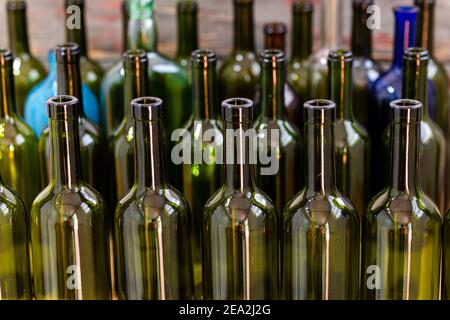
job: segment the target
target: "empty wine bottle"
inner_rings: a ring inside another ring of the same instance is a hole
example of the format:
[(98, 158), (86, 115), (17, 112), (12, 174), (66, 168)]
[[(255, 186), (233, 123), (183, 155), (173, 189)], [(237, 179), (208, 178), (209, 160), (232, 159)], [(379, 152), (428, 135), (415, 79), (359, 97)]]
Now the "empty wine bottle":
[(18, 115), (22, 116), (24, 115), (23, 111), (26, 97), (32, 88), (44, 78), (47, 73), (41, 63), (31, 54), (29, 46), (26, 13), (26, 8), (27, 6), (25, 0), (10, 0), (6, 2), (6, 8), (8, 24), (8, 32), (9, 46), (15, 57), (14, 70), (14, 74), (16, 86), (17, 110)]
[(135, 151), (135, 173), (134, 184), (130, 191), (120, 201), (116, 210), (114, 222), (115, 228), (115, 242), (116, 264), (118, 279), (118, 295), (120, 299), (143, 300), (191, 299), (194, 295), (190, 241), (190, 213), (188, 204), (181, 194), (166, 182), (164, 167), (163, 110), (162, 100), (158, 98), (148, 97), (134, 99), (131, 103), (132, 114), (135, 131), (134, 143)]
[(24, 204), (16, 192), (5, 185), (0, 176), (0, 206), (2, 209), (0, 217), (0, 300), (8, 300), (31, 299), (32, 295), (30, 272), (28, 225), (28, 218)]
[(210, 199), (205, 207), (203, 218), (203, 286), (205, 299), (235, 299), (239, 300), (260, 299), (276, 299), (278, 295), (278, 228), (276, 210), (271, 200), (256, 186), (253, 165), (253, 147), (252, 143), (256, 138), (256, 134), (252, 128), (253, 112), (253, 104), (251, 100), (240, 98), (232, 98), (222, 102), (222, 114), (226, 136), (224, 152), (226, 159), (223, 166), (224, 174), (224, 184)]
[(40, 193), (33, 204), (31, 215), (31, 237), (33, 257), (34, 288), (36, 299), (57, 299), (74, 300), (109, 299), (111, 295), (106, 221), (104, 203), (100, 195), (85, 182), (82, 178), (78, 117), (81, 111), (78, 100), (70, 96), (58, 96), (48, 100), (47, 107), (49, 118), (52, 155), (52, 178), (49, 186)]
[(419, 152), (421, 128), (421, 115), (422, 105), (419, 101), (403, 99), (392, 102), (390, 109), (390, 169), (386, 188), (372, 200), (364, 217), (363, 230), (363, 249), (362, 290), (364, 299), (391, 300), (397, 300), (438, 299), (440, 287), (441, 235), (442, 220), (437, 207), (422, 191), (420, 176), (420, 161)]
[(284, 235), (283, 249), (282, 294), (284, 299), (308, 300), (349, 299), (357, 299), (359, 292), (359, 224), (356, 210), (349, 200), (337, 190), (335, 179), (335, 153), (333, 124), (335, 120), (335, 104), (328, 100), (315, 100), (304, 103), (305, 111), (306, 171), (306, 185), (290, 202), (285, 208), (283, 225)]
[(128, 50), (123, 55), (123, 67), (125, 71), (125, 87), (124, 94), (125, 98), (122, 103), (125, 116), (120, 125), (112, 134), (109, 138), (109, 160), (114, 178), (111, 184), (111, 202), (114, 206), (133, 185), (134, 173), (134, 144), (133, 146), (134, 132), (130, 104), (133, 99), (145, 96), (148, 91), (148, 79), (146, 75), (146, 71), (148, 67), (148, 57), (145, 51), (141, 50)]
[(372, 59), (372, 32), (368, 25), (369, 18), (371, 13), (367, 10), (374, 4), (374, 0), (353, 0), (352, 42), (351, 43), (351, 48), (353, 55), (353, 81), (354, 85), (353, 96), (358, 105), (354, 110), (355, 118), (361, 123), (364, 128), (368, 128), (369, 120), (370, 89), (379, 77), (381, 69)]
[(197, 25), (198, 5), (196, 1), (190, 1), (180, 0), (177, 4), (177, 16), (178, 38), (178, 43), (177, 47), (176, 60), (185, 70), (189, 81), (191, 81), (191, 53), (198, 48), (198, 29)]
[[(369, 192), (370, 188), (370, 154), (369, 137), (367, 131), (358, 122), (355, 118), (353, 112), (353, 91), (352, 72), (353, 61), (352, 52), (338, 49), (331, 51), (328, 58), (330, 98), (336, 103), (336, 111), (337, 115), (335, 125), (335, 136), (336, 176), (337, 188), (350, 198), (360, 217), (364, 212), (370, 198)], [(358, 103), (356, 109), (360, 108)]]
[[(87, 33), (85, 19), (85, 0), (65, 0), (66, 24), (66, 41), (78, 44), (80, 51), (80, 61), (82, 80), (95, 94), (98, 100), (100, 97), (100, 90), (101, 80), (103, 76), (103, 71), (99, 65), (88, 57)], [(75, 24), (74, 17), (74, 13), (78, 19), (79, 25)], [(77, 8), (75, 10), (73, 6)]]
[[(286, 52), (285, 43), (285, 38), (287, 27), (284, 23), (275, 22), (273, 23), (268, 23), (264, 25), (264, 29), (265, 49), (275, 49), (283, 51), (284, 53)], [(297, 95), (291, 87), (291, 85), (286, 82), (284, 84), (284, 107), (286, 115), (288, 120), (298, 128), (300, 128), (300, 119), (299, 115), (301, 112), (301, 108), (300, 101)], [(258, 97), (254, 99), (258, 101), (261, 99), (261, 92), (262, 88), (259, 86)]]
[(221, 169), (216, 162), (218, 149), (223, 147), (222, 124), (216, 119), (217, 91), (216, 66), (217, 59), (214, 51), (203, 49), (192, 52), (192, 77), (193, 97), (194, 117), (184, 126), (189, 134), (184, 138), (190, 147), (190, 161), (183, 164), (182, 175), (182, 191), (188, 202), (192, 212), (190, 225), (191, 229), (194, 271), (195, 291), (196, 300), (203, 296), (202, 280), (202, 242), (203, 208), (209, 198), (221, 185)]
[[(57, 68), (56, 76), (57, 80), (57, 93), (60, 95), (69, 95), (77, 98), (81, 108), (79, 116), (80, 155), (82, 164), (82, 176), (84, 181), (99, 191), (104, 192), (105, 183), (103, 171), (104, 165), (102, 160), (103, 150), (103, 140), (100, 130), (96, 125), (86, 118), (83, 111), (84, 107), (82, 102), (83, 98), (81, 87), (80, 60), (80, 49), (78, 45), (74, 43), (67, 43), (56, 46), (55, 53)], [(52, 174), (51, 170), (52, 168), (52, 155), (50, 133), (50, 127), (47, 127), (44, 131), (39, 140), (39, 158), (42, 188), (47, 186), (51, 180)]]
[(254, 35), (253, 4), (253, 0), (233, 0), (234, 10), (234, 44), (232, 53), (227, 58), (224, 62), (219, 71), (219, 97), (220, 101), (234, 97), (242, 97), (252, 99), (255, 97), (260, 74), (260, 69), (255, 52)]
[(13, 65), (14, 59), (11, 51), (4, 49), (0, 49), (0, 150), (0, 169), (5, 183), (19, 193), (24, 202), (26, 207), (29, 212), (34, 199), (39, 192), (39, 175), (38, 164), (35, 158), (37, 151), (37, 141), (32, 129), (25, 124), (16, 113), (16, 97), (14, 87)]

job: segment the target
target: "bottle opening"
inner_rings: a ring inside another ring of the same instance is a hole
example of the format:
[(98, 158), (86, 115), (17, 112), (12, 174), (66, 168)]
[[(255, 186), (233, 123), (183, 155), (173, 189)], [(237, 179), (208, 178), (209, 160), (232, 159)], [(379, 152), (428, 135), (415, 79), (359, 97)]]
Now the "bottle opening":
[(422, 107), (422, 103), (419, 101), (411, 99), (399, 99), (392, 102), (391, 101), (390, 107), (394, 109), (419, 109)]
[(391, 102), (390, 107), (390, 116), (391, 124), (411, 124), (420, 122), (421, 120), (422, 103), (420, 101), (409, 99), (399, 99)]
[(212, 62), (217, 60), (216, 55), (214, 51), (209, 49), (199, 49), (192, 52), (192, 58), (194, 62), (204, 62), (205, 60), (209, 62)]
[(415, 6), (398, 6), (394, 7), (394, 13), (407, 14), (415, 14), (419, 12), (419, 8)]
[(313, 5), (312, 1), (306, 0), (307, 1), (300, 0), (296, 0), (293, 4), (293, 12), (296, 13), (312, 13), (314, 8)]
[(132, 114), (135, 121), (156, 121), (162, 119), (163, 115), (162, 110), (163, 102), (161, 98), (155, 97), (140, 97), (131, 101)]
[(14, 59), (12, 52), (9, 49), (5, 48), (0, 48), (0, 62), (3, 67), (6, 64), (12, 64), (12, 62)]
[(78, 99), (72, 96), (65, 95), (56, 96), (51, 98), (47, 101), (47, 111), (49, 119), (62, 120), (66, 120), (70, 118), (74, 118), (78, 117), (79, 113), (79, 103)]
[(352, 51), (348, 50), (341, 49), (338, 49), (330, 51), (328, 58), (329, 60), (336, 61), (342, 61), (347, 62), (352, 61), (353, 57)]
[(428, 60), (429, 58), (429, 54), (427, 50), (423, 48), (419, 47), (409, 47), (411, 48), (407, 48), (404, 53), (404, 59), (412, 60), (416, 61), (417, 60)]
[(309, 101), (304, 104), (304, 108), (305, 118), (307, 123), (316, 124), (327, 124), (331, 123), (335, 121), (335, 112), (336, 106), (334, 102), (330, 100), (320, 99), (316, 99), (318, 100), (313, 100)]
[(194, 13), (198, 11), (198, 3), (195, 1), (179, 1), (177, 5), (178, 12), (181, 13)]
[(84, 6), (85, 2), (84, 0), (67, 0), (65, 1), (66, 7), (72, 5), (81, 6), (79, 7)]
[(24, 0), (9, 0), (7, 3), (7, 10), (13, 11), (18, 10), (25, 10), (26, 8), (26, 1)]
[(243, 98), (230, 98), (222, 102), (222, 116), (224, 121), (229, 122), (251, 122), (253, 119), (253, 101), (249, 99)]
[(274, 49), (266, 49), (262, 51), (260, 55), (260, 59), (261, 63), (274, 63), (272, 62), (280, 63), (285, 61), (285, 58), (284, 53), (282, 50)]
[(148, 60), (147, 54), (144, 50), (138, 49), (134, 50), (126, 50), (122, 57), (123, 61), (123, 64), (125, 68), (141, 63), (145, 63), (149, 61)]
[(63, 61), (68, 59), (70, 60), (78, 57), (79, 58), (80, 53), (80, 49), (77, 43), (68, 43), (60, 44), (56, 46), (55, 51), (56, 60), (59, 61)]

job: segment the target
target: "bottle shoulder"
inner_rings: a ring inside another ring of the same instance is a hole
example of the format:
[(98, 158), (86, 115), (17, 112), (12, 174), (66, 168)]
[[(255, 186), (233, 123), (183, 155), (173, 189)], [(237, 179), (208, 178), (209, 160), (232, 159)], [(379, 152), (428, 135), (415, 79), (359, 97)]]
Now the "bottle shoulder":
[(277, 134), (279, 135), (279, 139), (276, 143), (280, 142), (280, 145), (285, 147), (291, 145), (296, 145), (301, 144), (301, 135), (299, 129), (288, 120), (286, 119), (269, 119), (265, 117), (261, 116), (257, 119), (254, 127), (259, 139), (264, 139), (268, 134), (272, 130), (277, 130)]
[(366, 129), (355, 119), (352, 120), (348, 119), (341, 120), (337, 120), (335, 123), (335, 135), (336, 145), (353, 146), (360, 144), (366, 145), (369, 141), (369, 136)]
[(3, 207), (0, 211), (0, 216), (10, 216), (18, 212), (24, 215), (25, 209), (24, 204), (19, 196), (15, 191), (4, 184), (0, 182), (0, 207)]
[(14, 63), (14, 68), (15, 74), (20, 74), (24, 76), (31, 77), (33, 81), (39, 81), (43, 79), (47, 74), (46, 70), (41, 62), (33, 56), (28, 53), (24, 53), (16, 56)]
[(87, 78), (93, 77), (93, 76), (98, 80), (102, 78), (104, 73), (104, 72), (100, 65), (96, 62), (92, 60), (87, 57), (84, 56), (80, 58), (80, 62), (82, 73), (87, 76)]
[(221, 66), (219, 70), (219, 79), (225, 77), (242, 78), (250, 76), (254, 78), (258, 78), (261, 71), (260, 63), (259, 65), (255, 52), (246, 51), (238, 51), (234, 52), (228, 56)]
[(0, 118), (0, 139), (3, 143), (8, 142), (8, 144), (20, 145), (27, 144), (36, 144), (37, 140), (35, 135), (32, 129), (23, 121), (15, 115), (5, 118)]

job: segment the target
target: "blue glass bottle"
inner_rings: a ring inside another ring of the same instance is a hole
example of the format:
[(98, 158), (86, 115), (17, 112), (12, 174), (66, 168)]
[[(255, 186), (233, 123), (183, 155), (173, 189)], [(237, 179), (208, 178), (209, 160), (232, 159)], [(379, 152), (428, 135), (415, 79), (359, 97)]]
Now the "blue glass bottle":
[[(25, 102), (24, 113), (25, 122), (30, 126), (39, 138), (43, 131), (48, 125), (48, 118), (46, 112), (46, 101), (57, 94), (56, 81), (56, 62), (54, 52), (52, 49), (48, 54), (49, 64), (49, 72), (46, 78), (35, 86), (27, 97)], [(99, 108), (97, 100), (92, 91), (84, 84), (82, 85), (84, 112), (88, 119), (98, 124), (99, 120)]]

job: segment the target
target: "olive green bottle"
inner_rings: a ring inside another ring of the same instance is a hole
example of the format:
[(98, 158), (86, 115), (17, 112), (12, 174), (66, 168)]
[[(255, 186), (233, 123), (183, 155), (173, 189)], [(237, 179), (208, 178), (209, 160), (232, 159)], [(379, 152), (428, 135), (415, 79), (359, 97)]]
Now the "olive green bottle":
[(240, 98), (232, 98), (222, 102), (222, 116), (226, 135), (224, 152), (223, 169), (224, 184), (210, 199), (204, 208), (203, 223), (203, 277), (204, 298), (218, 300), (247, 300), (278, 299), (278, 227), (276, 210), (272, 202), (256, 185), (255, 181), (253, 163), (254, 154), (252, 142), (257, 138), (253, 128), (253, 104), (251, 100)]
[[(285, 42), (285, 36), (287, 31), (287, 27), (284, 23), (278, 22), (274, 22), (272, 23), (268, 23), (264, 25), (264, 33), (265, 49), (275, 49), (280, 50), (284, 53), (286, 53)], [(300, 124), (301, 118), (299, 115), (301, 112), (301, 106), (300, 101), (290, 84), (285, 81), (284, 86), (284, 107), (287, 119), (298, 128), (302, 127)], [(258, 100), (262, 99), (260, 97), (262, 88), (260, 86), (258, 91), (259, 95)]]
[(419, 101), (403, 99), (392, 102), (390, 106), (390, 150), (389, 163), (390, 168), (385, 189), (372, 200), (363, 219), (363, 252), (362, 291), (364, 299), (391, 300), (419, 300), (438, 299), (440, 287), (441, 239), (441, 228), (442, 220), (438, 208), (422, 190), (420, 174), (421, 157), (419, 155), (420, 151), (421, 119), (422, 105)]
[(198, 23), (197, 19), (198, 13), (198, 4), (196, 1), (186, 0), (180, 0), (177, 4), (177, 16), (178, 38), (176, 60), (184, 69), (190, 82), (192, 78), (191, 73), (191, 53), (198, 48)]
[(34, 290), (36, 299), (56, 299), (73, 300), (110, 299), (111, 295), (107, 236), (106, 215), (104, 202), (100, 195), (82, 179), (79, 129), (78, 127), (81, 108), (77, 99), (70, 96), (58, 96), (50, 99), (47, 103), (47, 109), (49, 118), (52, 155), (52, 178), (49, 185), (38, 196), (34, 202), (31, 213), (31, 237), (33, 257)]
[[(81, 108), (79, 116), (80, 155), (82, 164), (82, 177), (86, 182), (100, 192), (104, 193), (106, 188), (105, 181), (105, 173), (103, 160), (104, 151), (103, 140), (100, 129), (83, 115), (83, 102), (81, 86), (80, 61), (80, 49), (78, 45), (74, 43), (66, 43), (56, 46), (55, 51), (55, 55), (57, 66), (57, 93), (60, 95), (69, 95), (77, 98)], [(50, 129), (48, 126), (44, 131), (39, 140), (39, 150), (41, 182), (43, 188), (50, 182), (52, 175), (52, 163), (51, 165), (52, 155), (50, 133)]]
[(217, 101), (216, 55), (212, 50), (201, 49), (192, 52), (192, 78), (194, 117), (183, 127), (189, 132), (185, 138), (189, 144), (190, 160), (182, 165), (182, 191), (187, 200), (192, 211), (190, 226), (191, 228), (194, 270), (195, 292), (196, 300), (203, 296), (202, 286), (202, 242), (203, 208), (209, 198), (221, 186), (221, 168), (216, 162), (218, 149), (223, 147), (222, 125), (216, 118)]
[(282, 298), (289, 300), (334, 300), (357, 299), (359, 295), (359, 224), (356, 210), (350, 201), (336, 188), (335, 175), (335, 143), (333, 127), (336, 115), (335, 103), (328, 100), (315, 100), (305, 103), (305, 136), (306, 150), (305, 154), (306, 166), (306, 185), (290, 202), (285, 208), (283, 225)]
[[(328, 59), (330, 99), (336, 103), (335, 141), (336, 171), (336, 176), (337, 188), (349, 197), (361, 218), (370, 199), (370, 154), (369, 137), (367, 131), (358, 123), (353, 114), (353, 92), (352, 71), (353, 61), (352, 52), (338, 49), (330, 51)], [(355, 108), (359, 109), (359, 103)]]
[(132, 114), (135, 132), (134, 142), (135, 154), (135, 172), (134, 185), (120, 201), (116, 209), (114, 222), (115, 230), (115, 251), (118, 280), (117, 285), (119, 298), (130, 300), (179, 300), (192, 299), (194, 294), (191, 249), (190, 244), (190, 211), (187, 202), (182, 195), (168, 184), (165, 177), (163, 126), (163, 104), (161, 99), (150, 97), (136, 98), (131, 103)]
[(145, 96), (148, 91), (148, 79), (145, 71), (148, 67), (148, 57), (145, 51), (141, 50), (128, 50), (123, 55), (123, 67), (125, 71), (125, 87), (124, 94), (125, 98), (122, 102), (122, 106), (125, 116), (120, 125), (111, 135), (108, 142), (109, 146), (109, 164), (111, 167), (112, 181), (110, 187), (111, 204), (114, 206), (125, 194), (133, 186), (134, 172), (134, 146), (133, 142), (134, 136), (134, 131), (130, 105), (131, 101), (136, 98)]
[[(441, 129), (430, 117), (427, 105), (427, 64), (429, 60), (429, 55), (426, 49), (420, 48), (407, 48), (403, 56), (403, 73), (402, 94), (403, 98), (419, 100), (423, 106), (422, 115), (420, 125), (421, 129), (419, 154), (421, 164), (420, 168), (421, 182), (424, 193), (430, 197), (440, 210), (440, 212), (445, 212), (444, 195), (445, 138)], [(383, 164), (385, 165), (389, 162), (385, 160), (389, 155), (389, 135), (390, 131), (386, 130), (384, 134), (384, 157)], [(388, 168), (383, 169), (387, 181)]]
[[(282, 221), (281, 216), (284, 207), (301, 188), (304, 181), (303, 176), (302, 141), (298, 129), (286, 118), (284, 104), (285, 64), (285, 57), (282, 51), (274, 49), (266, 49), (260, 55), (260, 62), (262, 70), (260, 85), (261, 89), (261, 113), (255, 122), (255, 129), (258, 136), (258, 155), (260, 159), (258, 163), (258, 185), (273, 200), (279, 215), (278, 221)], [(267, 157), (265, 161), (260, 157)]]
[[(92, 91), (99, 100), (100, 96), (100, 90), (101, 80), (103, 76), (103, 71), (99, 65), (88, 57), (87, 34), (85, 19), (85, 0), (65, 0), (66, 20), (66, 41), (78, 44), (80, 51), (80, 61), (82, 80)], [(80, 13), (79, 20), (80, 23), (79, 28), (71, 23), (72, 15)], [(79, 10), (71, 10), (71, 6), (77, 6)]]
[(30, 90), (46, 76), (46, 71), (40, 62), (31, 54), (29, 46), (26, 13), (26, 0), (7, 0), (6, 5), (9, 46), (15, 58), (14, 67), (15, 89), (17, 101), (17, 111), (18, 115), (23, 116), (25, 100)]
[(220, 101), (230, 98), (237, 97), (241, 97), (251, 99), (255, 97), (260, 74), (260, 69), (255, 52), (254, 35), (253, 6), (253, 0), (233, 0), (234, 8), (234, 45), (232, 53), (226, 59), (220, 68), (218, 77), (219, 81), (219, 97)]
[(313, 21), (313, 3), (308, 0), (295, 0), (292, 5), (292, 56), (287, 65), (287, 82), (296, 94), (299, 100), (299, 108), (288, 111), (288, 118), (301, 130), (303, 130), (303, 104), (308, 100), (309, 92), (309, 62), (308, 58), (312, 55), (313, 33), (312, 27)]
[(39, 192), (40, 183), (39, 178), (38, 162), (36, 161), (37, 145), (37, 141), (34, 132), (21, 119), (16, 112), (16, 97), (14, 87), (14, 80), (13, 70), (14, 58), (10, 50), (0, 48), (0, 171), (6, 184), (14, 189), (24, 201), (28, 213), (31, 208), (32, 202)]
[(8, 300), (31, 299), (32, 295), (31, 279), (29, 254), (28, 223), (28, 218), (24, 204), (16, 192), (5, 185), (0, 176), (0, 207), (2, 208), (0, 218), (0, 300)]

